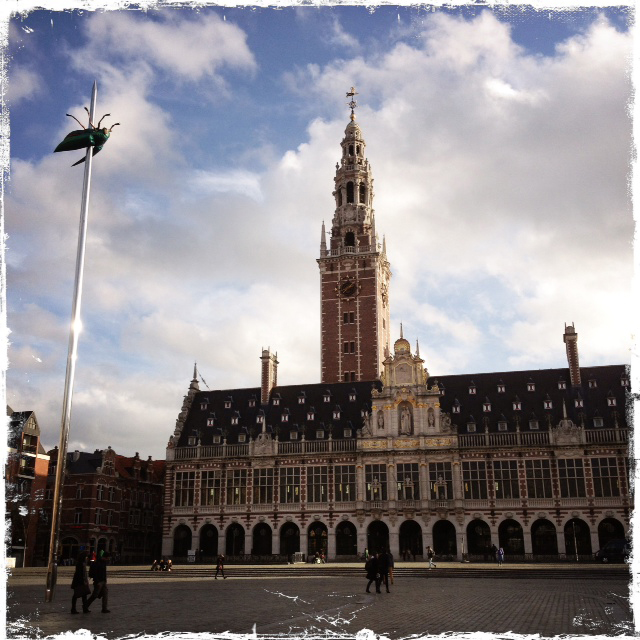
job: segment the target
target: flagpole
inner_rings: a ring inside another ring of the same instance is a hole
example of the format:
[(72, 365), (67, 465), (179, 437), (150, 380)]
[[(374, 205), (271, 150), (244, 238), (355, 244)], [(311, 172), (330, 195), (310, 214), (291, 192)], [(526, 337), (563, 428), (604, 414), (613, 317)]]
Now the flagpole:
[[(72, 399), (79, 334), (81, 329), (81, 316), (80, 318), (88, 214), (93, 148), (89, 146), (86, 151), (84, 179), (76, 263), (72, 313), (64, 391), (60, 439), (58, 450), (57, 464), (51, 526), (51, 531), (45, 601), (52, 602), (57, 580), (57, 570), (64, 477), (66, 466), (67, 450), (69, 435)], [(93, 128), (97, 95), (97, 84), (94, 80), (89, 113), (89, 128)]]

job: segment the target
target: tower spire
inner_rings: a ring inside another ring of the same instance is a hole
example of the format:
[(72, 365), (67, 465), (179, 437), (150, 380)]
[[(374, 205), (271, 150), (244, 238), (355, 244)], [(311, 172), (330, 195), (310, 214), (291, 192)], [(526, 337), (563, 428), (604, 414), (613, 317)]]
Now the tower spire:
[(322, 223), (321, 236), (321, 240), (320, 244), (321, 256), (322, 254), (323, 256), (326, 251), (326, 233), (324, 219)]
[(359, 94), (355, 91), (355, 87), (351, 87), (349, 92), (346, 93), (346, 97), (351, 98), (350, 102), (346, 104), (351, 108), (351, 113), (350, 118), (352, 122), (356, 120), (355, 111), (354, 111), (357, 106), (357, 102), (354, 97)]

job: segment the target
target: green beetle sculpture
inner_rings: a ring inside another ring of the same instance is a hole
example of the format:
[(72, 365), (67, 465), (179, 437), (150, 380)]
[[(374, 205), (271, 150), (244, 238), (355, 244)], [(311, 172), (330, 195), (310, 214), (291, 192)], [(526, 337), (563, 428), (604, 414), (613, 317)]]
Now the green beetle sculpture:
[[(101, 128), (102, 120), (111, 114), (105, 114), (100, 120), (96, 128), (89, 119), (89, 128), (85, 128), (79, 120), (70, 114), (65, 114), (69, 117), (73, 118), (83, 128), (80, 130), (76, 130), (69, 133), (59, 145), (55, 148), (54, 152), (93, 148), (92, 156), (95, 156), (103, 147), (109, 138), (110, 134), (114, 127), (121, 123), (115, 123), (109, 128)], [(85, 161), (85, 156), (71, 166), (75, 166)], [(89, 113), (88, 109), (85, 106), (85, 110)]]

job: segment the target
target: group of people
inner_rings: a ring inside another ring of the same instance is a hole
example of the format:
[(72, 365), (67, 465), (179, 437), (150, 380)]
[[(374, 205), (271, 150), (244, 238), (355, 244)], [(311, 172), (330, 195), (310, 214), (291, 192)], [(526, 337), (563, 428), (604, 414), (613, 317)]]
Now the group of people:
[(166, 559), (164, 556), (160, 561), (154, 560), (151, 567), (151, 571), (172, 571), (172, 559)]
[[(90, 606), (97, 598), (102, 600), (102, 613), (110, 613), (108, 606), (107, 567), (109, 562), (110, 554), (102, 550), (97, 555), (93, 554), (90, 559), (89, 553), (83, 545), (80, 549), (75, 565), (75, 570), (71, 585), (73, 592), (71, 610), (72, 615), (80, 613), (76, 607), (78, 598), (82, 599), (82, 613), (90, 613)], [(89, 579), (93, 579), (93, 593), (89, 583)]]
[(370, 555), (367, 549), (365, 549), (365, 557), (366, 561), (365, 566), (366, 575), (368, 582), (366, 589), (366, 593), (370, 593), (371, 586), (375, 581), (376, 593), (381, 593), (380, 587), (384, 584), (386, 588), (386, 592), (390, 593), (389, 585), (393, 583), (393, 578), (394, 560), (393, 555), (388, 549), (379, 553)]

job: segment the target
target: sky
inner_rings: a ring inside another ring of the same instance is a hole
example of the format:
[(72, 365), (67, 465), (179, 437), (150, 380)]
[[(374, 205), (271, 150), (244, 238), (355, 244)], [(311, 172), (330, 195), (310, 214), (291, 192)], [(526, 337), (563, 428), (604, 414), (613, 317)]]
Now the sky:
[(58, 445), (84, 168), (71, 166), (83, 152), (52, 153), (55, 146), (77, 125), (66, 112), (85, 122), (93, 80), (98, 84), (97, 111), (107, 126), (119, 121), (103, 150), (94, 158), (79, 344), (68, 450), (113, 447), (117, 453), (162, 459), (197, 361), (202, 390), (260, 386), (260, 351), (268, 346), (279, 354), (278, 382), (283, 385), (320, 382), (319, 249), (322, 221), (329, 227), (334, 211), (333, 178), (349, 113), (347, 90), (357, 87), (357, 113), (373, 172), (377, 233), (385, 238), (393, 275), (390, 292), (392, 326), (419, 347), (431, 376), (567, 366), (562, 334), (566, 323), (576, 323), (582, 366), (630, 363), (634, 327), (632, 301), (634, 223), (630, 195), (632, 58), (631, 13), (626, 8), (534, 11), (524, 8), (453, 7), (281, 6), (273, 8), (171, 7), (144, 10), (74, 10), (70, 1), (68, 10), (25, 10), (9, 19), (6, 100), (10, 121), (10, 171), (4, 187), (6, 245), (8, 350), (7, 401), (14, 411), (35, 410), (46, 448)]

